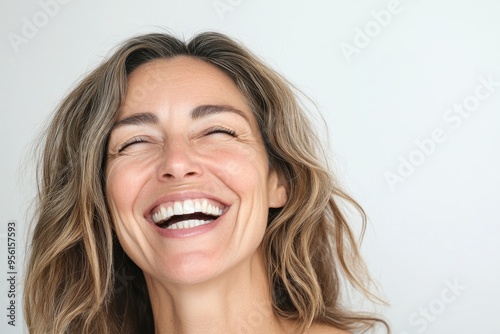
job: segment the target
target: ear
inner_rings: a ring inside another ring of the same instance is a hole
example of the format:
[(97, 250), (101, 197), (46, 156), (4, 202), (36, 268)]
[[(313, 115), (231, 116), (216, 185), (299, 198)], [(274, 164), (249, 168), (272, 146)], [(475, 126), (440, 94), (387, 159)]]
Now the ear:
[(280, 208), (284, 206), (287, 200), (287, 194), (286, 183), (282, 177), (275, 171), (271, 171), (269, 175), (268, 186), (268, 195), (269, 193), (268, 202), (268, 206), (271, 208)]

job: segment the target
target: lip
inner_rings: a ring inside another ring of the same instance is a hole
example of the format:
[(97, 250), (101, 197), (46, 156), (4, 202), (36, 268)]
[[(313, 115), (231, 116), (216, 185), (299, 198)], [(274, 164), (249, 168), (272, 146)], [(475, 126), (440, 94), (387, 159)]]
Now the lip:
[[(160, 205), (170, 202), (180, 201), (197, 199), (204, 198), (220, 203), (227, 209), (223, 211), (227, 211), (229, 206), (226, 202), (219, 198), (210, 194), (200, 191), (184, 191), (170, 194), (162, 196), (155, 201), (150, 207), (148, 207), (144, 213), (144, 216), (148, 221), (156, 226), (152, 219), (152, 213), (154, 209)], [(211, 223), (206, 225), (211, 225)], [(191, 229), (196, 229), (195, 227)], [(221, 215), (219, 218), (223, 216)]]

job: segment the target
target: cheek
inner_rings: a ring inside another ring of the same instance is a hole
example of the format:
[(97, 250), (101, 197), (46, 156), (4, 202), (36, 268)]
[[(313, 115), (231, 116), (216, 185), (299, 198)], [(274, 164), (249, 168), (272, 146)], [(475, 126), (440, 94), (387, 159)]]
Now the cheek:
[(217, 159), (212, 159), (218, 171), (219, 177), (229, 184), (235, 184), (233, 185), (249, 183), (248, 187), (257, 188), (262, 180), (267, 176), (268, 166), (266, 154), (256, 149), (240, 148), (230, 150), (222, 150), (218, 152), (214, 152), (213, 156)]
[(116, 221), (118, 215), (128, 214), (133, 211), (133, 206), (143, 186), (151, 176), (152, 168), (148, 169), (144, 163), (129, 161), (116, 161), (115, 163), (111, 163), (106, 172), (106, 191), (108, 202)]
[[(227, 154), (223, 154), (219, 155), (219, 159), (214, 166), (220, 180), (238, 196), (240, 203), (238, 211), (239, 220), (244, 221), (245, 228), (252, 226), (255, 228), (255, 224), (260, 224), (263, 229), (267, 226), (268, 204), (268, 163), (267, 158), (262, 151), (254, 149), (249, 149), (245, 150), (234, 150)], [(249, 233), (242, 231), (243, 234), (249, 235)]]

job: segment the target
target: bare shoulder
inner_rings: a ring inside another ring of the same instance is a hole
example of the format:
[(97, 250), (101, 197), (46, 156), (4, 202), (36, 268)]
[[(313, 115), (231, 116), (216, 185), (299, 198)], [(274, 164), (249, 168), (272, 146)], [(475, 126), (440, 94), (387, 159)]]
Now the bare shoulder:
[(317, 324), (317, 323), (312, 325), (306, 333), (307, 334), (351, 334), (353, 333), (347, 331), (336, 328), (328, 325), (322, 324)]

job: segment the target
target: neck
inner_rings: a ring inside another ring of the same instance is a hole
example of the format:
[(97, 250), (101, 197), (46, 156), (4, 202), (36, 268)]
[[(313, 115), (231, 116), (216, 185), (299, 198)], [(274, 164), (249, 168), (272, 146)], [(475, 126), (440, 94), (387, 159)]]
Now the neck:
[(202, 333), (286, 333), (284, 323), (273, 313), (268, 281), (264, 266), (260, 256), (256, 254), (250, 259), (242, 263), (230, 272), (205, 282), (197, 284), (174, 284), (157, 281), (150, 277), (146, 276), (147, 285), (152, 305), (156, 334), (166, 334), (177, 333), (181, 334)]

